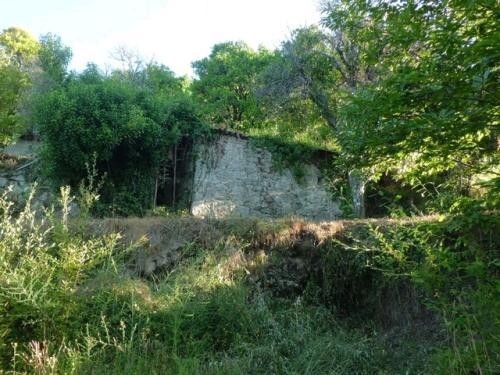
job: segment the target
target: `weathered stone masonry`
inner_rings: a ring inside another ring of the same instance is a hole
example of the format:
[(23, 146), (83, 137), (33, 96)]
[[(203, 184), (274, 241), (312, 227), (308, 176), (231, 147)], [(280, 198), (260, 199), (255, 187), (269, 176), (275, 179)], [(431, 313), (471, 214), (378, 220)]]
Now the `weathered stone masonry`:
[(321, 171), (311, 163), (303, 165), (304, 177), (298, 182), (290, 170), (285, 169), (278, 171), (273, 166), (272, 154), (267, 150), (255, 148), (248, 140), (235, 135), (219, 134), (216, 139), (208, 143), (195, 145), (195, 158), (191, 206), (191, 212), (194, 216), (216, 218), (232, 216), (241, 217), (260, 217), (267, 218), (274, 217), (295, 216), (315, 220), (332, 220), (342, 215), (338, 202), (334, 201), (322, 180)]
[[(178, 207), (188, 207), (194, 216), (211, 218), (242, 217), (275, 218), (293, 216), (311, 220), (333, 220), (342, 216), (339, 202), (334, 201), (324, 182), (320, 171), (315, 165), (305, 164), (301, 167), (305, 175), (298, 181), (289, 169), (276, 169), (272, 154), (267, 150), (255, 147), (249, 139), (240, 134), (221, 130), (206, 142), (194, 141), (187, 142), (184, 148), (186, 152), (178, 152), (173, 160), (177, 160), (177, 166), (170, 174), (177, 172), (177, 179), (169, 180), (164, 191), (157, 196), (176, 196), (174, 201), (160, 201), (158, 198), (157, 203), (170, 205), (178, 201)], [(24, 201), (28, 194), (33, 180), (30, 171), (36, 157), (36, 149), (30, 156), (29, 162), (16, 170), (0, 173), (0, 192), (11, 185), (16, 202)], [(38, 186), (39, 193), (35, 200), (35, 205), (45, 206), (52, 198), (49, 191)], [(21, 143), (8, 150), (12, 155), (16, 155), (17, 149), (21, 148), (24, 154), (25, 143)], [(171, 189), (175, 180), (177, 190)]]

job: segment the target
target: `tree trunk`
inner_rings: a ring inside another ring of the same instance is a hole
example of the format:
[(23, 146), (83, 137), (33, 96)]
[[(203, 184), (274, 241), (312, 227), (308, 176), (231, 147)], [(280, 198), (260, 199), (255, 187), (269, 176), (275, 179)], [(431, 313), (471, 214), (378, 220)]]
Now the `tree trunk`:
[(364, 177), (362, 173), (358, 170), (354, 170), (349, 172), (348, 179), (351, 190), (352, 199), (354, 211), (355, 215), (360, 218), (364, 218), (366, 216), (365, 197), (365, 192), (366, 182)]
[(310, 98), (320, 111), (322, 117), (332, 129), (336, 129), (337, 125), (337, 120), (336, 116), (330, 107), (330, 102), (329, 104), (326, 94), (320, 89), (315, 85), (309, 89), (309, 94)]

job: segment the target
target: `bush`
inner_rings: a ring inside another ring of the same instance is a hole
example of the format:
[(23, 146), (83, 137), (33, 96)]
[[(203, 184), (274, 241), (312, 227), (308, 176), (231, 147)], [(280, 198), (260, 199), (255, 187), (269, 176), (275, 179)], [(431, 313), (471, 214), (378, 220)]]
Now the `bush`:
[[(437, 352), (433, 366), (438, 373), (494, 373), (500, 362), (498, 355), (498, 339), (500, 332), (497, 316), (499, 309), (498, 254), (500, 225), (492, 199), (475, 200), (463, 199), (456, 203), (449, 215), (438, 222), (428, 222), (367, 228), (335, 242), (325, 254), (320, 290), (313, 290), (312, 295), (350, 317), (362, 311), (361, 316), (377, 316), (398, 318), (396, 313), (401, 312), (413, 319), (423, 312), (415, 304), (415, 292), (420, 301), (439, 318), (443, 320), (446, 328), (447, 344)], [(425, 313), (424, 324), (433, 324), (433, 320)], [(407, 283), (407, 288), (399, 289)]]
[[(95, 160), (97, 172), (101, 176), (105, 174), (106, 178), (101, 193), (101, 205), (104, 211), (109, 211), (109, 204), (117, 214), (142, 214), (152, 203), (154, 179), (161, 161), (167, 157), (169, 148), (183, 136), (196, 134), (202, 125), (187, 96), (183, 94), (180, 88), (173, 88), (169, 85), (151, 88), (118, 75), (103, 76), (91, 65), (85, 72), (68, 80), (67, 84), (54, 90), (38, 100), (35, 119), (39, 124), (44, 143), (42, 158), (46, 175), (58, 186), (65, 183), (75, 188), (86, 175), (86, 165)], [(170, 80), (176, 80), (169, 71), (164, 73)]]
[(30, 205), (31, 197), (22, 211), (15, 215), (13, 211), (13, 205), (7, 198), (7, 192), (0, 196), (0, 335), (0, 360), (4, 367), (14, 355), (13, 351), (18, 343), (23, 346), (35, 341), (39, 343), (47, 341), (56, 347), (61, 344), (63, 339), (73, 339), (77, 337), (73, 320), (78, 311), (78, 300), (76, 293), (78, 286), (88, 280), (97, 270), (110, 266), (110, 257), (114, 253), (118, 236), (114, 235), (91, 239), (84, 239), (81, 235), (69, 234), (64, 221), (56, 220), (53, 211), (47, 213), (41, 220), (37, 219)]

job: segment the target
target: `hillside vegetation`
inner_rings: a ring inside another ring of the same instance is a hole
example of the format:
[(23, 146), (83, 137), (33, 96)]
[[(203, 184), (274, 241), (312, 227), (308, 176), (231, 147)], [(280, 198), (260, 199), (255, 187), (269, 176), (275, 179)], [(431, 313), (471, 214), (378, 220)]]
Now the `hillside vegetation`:
[[(214, 45), (209, 56), (192, 63), (195, 78), (177, 77), (168, 67), (153, 61), (147, 62), (124, 48), (114, 52), (123, 67), (105, 71), (91, 62), (81, 73), (67, 70), (72, 53), (59, 36), (47, 33), (36, 40), (27, 31), (13, 27), (0, 32), (0, 148), (22, 138), (40, 140), (41, 147), (35, 160), (0, 153), (0, 326), (0, 373), (51, 373), (375, 374), (500, 374), (499, 279), (500, 187), (498, 117), (498, 49), (500, 12), (497, 0), (452, 0), (406, 1), (330, 0), (321, 2), (321, 23), (297, 29), (276, 50), (254, 49), (237, 40)], [(319, 154), (335, 155), (320, 166), (334, 198), (341, 201), (344, 214), (353, 220), (320, 223), (291, 218), (264, 221), (251, 219), (203, 220), (185, 214), (180, 181), (165, 176), (177, 169), (177, 149), (187, 150), (195, 141), (210, 141), (215, 129), (241, 132), (272, 152), (279, 167), (288, 166), (300, 177), (301, 167)], [(365, 191), (364, 206), (352, 204), (349, 180), (353, 175)], [(44, 192), (42, 203), (35, 190), (20, 188), (25, 166)], [(158, 207), (158, 182), (162, 175), (173, 200)], [(12, 193), (7, 186), (13, 179), (17, 184)]]
[[(498, 248), (498, 225), (488, 213), (478, 223), (470, 223), (468, 215), (453, 218), (429, 217), (407, 220), (361, 220), (315, 223), (293, 220), (262, 221), (249, 219), (214, 221), (178, 216), (146, 218), (66, 221), (64, 202), (69, 199), (66, 191), (61, 216), (50, 212), (38, 219), (28, 205), (14, 217), (10, 202), (1, 198), (0, 265), (0, 300), (1, 364), (5, 371), (45, 373), (321, 373), (465, 373), (472, 369), (493, 374), (498, 365), (497, 286), (494, 269), (496, 254), (488, 249)], [(155, 267), (146, 267), (151, 259)]]

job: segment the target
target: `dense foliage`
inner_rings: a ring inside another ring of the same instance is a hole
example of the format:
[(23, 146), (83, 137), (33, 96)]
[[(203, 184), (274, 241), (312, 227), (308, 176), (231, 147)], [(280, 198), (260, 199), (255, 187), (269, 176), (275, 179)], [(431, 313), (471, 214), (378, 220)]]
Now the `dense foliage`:
[(264, 120), (264, 113), (262, 108), (258, 105), (255, 94), (258, 76), (273, 59), (273, 55), (270, 51), (263, 49), (254, 51), (243, 43), (228, 42), (215, 45), (209, 57), (192, 63), (197, 78), (192, 85), (192, 91), (199, 104), (203, 109), (208, 121), (215, 125), (241, 130), (247, 130), (260, 125)]
[[(361, 1), (328, 1), (323, 3), (322, 28), (312, 27), (297, 30), (281, 47), (278, 58), (266, 69), (260, 94), (276, 107), (293, 114), (289, 103), (309, 103), (315, 107), (322, 120), (332, 131), (330, 137), (336, 139), (341, 156), (340, 163), (347, 170), (362, 169), (366, 179), (376, 180), (385, 174), (435, 199), (439, 195), (466, 196), (481, 189), (478, 182), (498, 180), (498, 86), (497, 71), (498, 11), (492, 1), (469, 2), (465, 1), (408, 2), (390, 1), (377, 2)], [(449, 208), (453, 198), (444, 205), (439, 204), (441, 210)]]
[(17, 112), (17, 105), (21, 92), (27, 83), (26, 77), (17, 69), (11, 65), (0, 62), (0, 80), (1, 84), (0, 89), (1, 91), (0, 96), (1, 100), (0, 105), (0, 146), (4, 146), (10, 143), (20, 131), (22, 119), (20, 117)]
[(89, 165), (95, 162), (96, 172), (102, 179), (105, 175), (101, 203), (108, 204), (118, 213), (132, 213), (139, 214), (153, 203), (154, 178), (160, 163), (167, 156), (169, 147), (186, 134), (193, 134), (202, 126), (189, 99), (182, 91), (182, 83), (165, 67), (150, 65), (141, 73), (140, 82), (131, 81), (118, 72), (110, 76), (105, 76), (94, 66), (89, 66), (86, 71), (69, 79), (67, 83), (41, 98), (37, 105), (36, 118), (44, 138), (43, 159), (47, 175), (58, 184), (69, 184), (75, 187), (85, 178)]
[[(347, 98), (341, 110), (342, 124), (339, 134), (347, 162), (363, 166), (374, 166), (386, 171), (396, 167), (399, 177), (416, 184), (429, 181), (438, 181), (445, 173), (449, 183), (463, 189), (455, 193), (468, 193), (477, 173), (499, 173), (495, 169), (498, 164), (498, 52), (495, 46), (498, 42), (498, 9), (493, 1), (425, 1), (427, 2), (386, 3), (368, 8), (370, 20), (384, 31), (370, 47), (373, 55), (378, 55), (376, 80), (363, 86)], [(335, 9), (326, 18), (331, 23), (336, 24)]]
[(39, 48), (37, 41), (31, 35), (25, 31), (17, 28), (10, 28), (3, 31), (0, 35), (0, 147), (4, 146), (13, 140), (19, 133), (22, 128), (23, 123), (23, 119), (18, 112), (18, 106), (22, 93), (30, 83), (29, 72)]
[[(128, 247), (119, 234), (108, 234), (95, 237), (80, 231), (83, 227), (69, 225), (64, 215), (61, 219), (49, 213), (36, 220), (29, 204), (16, 216), (9, 200), (2, 196), (0, 202), (0, 366), (5, 371), (47, 373), (148, 373), (157, 372), (180, 373), (267, 373), (270, 369), (277, 373), (327, 373), (334, 369), (339, 373), (395, 372), (424, 369), (432, 348), (408, 345), (408, 351), (393, 352), (383, 334), (373, 334), (373, 327), (365, 325), (366, 331), (349, 328), (337, 320), (335, 305), (307, 302), (300, 298), (275, 298), (271, 292), (256, 287), (249, 276), (247, 268), (256, 273), (266, 265), (265, 260), (245, 264), (241, 254), (250, 238), (286, 228), (274, 228), (254, 221), (226, 223), (223, 232), (215, 222), (204, 228), (207, 236), (187, 243), (175, 268), (170, 272), (151, 279), (139, 278), (131, 275), (130, 263), (139, 244)], [(201, 222), (187, 220), (167, 221), (176, 234), (199, 232)], [(338, 268), (328, 274), (328, 279), (345, 275), (345, 271)], [(364, 269), (350, 267), (347, 271), (351, 277)], [(66, 189), (63, 201), (68, 202), (69, 195)], [(220, 234), (217, 238), (211, 235), (212, 230)], [(324, 292), (332, 289), (325, 284)]]
[[(498, 373), (498, 324), (498, 244), (500, 196), (498, 115), (499, 8), (496, 0), (382, 0), (323, 0), (321, 23), (293, 31), (276, 51), (253, 50), (240, 41), (215, 44), (210, 55), (192, 64), (197, 77), (191, 82), (177, 77), (165, 66), (144, 62), (124, 49), (115, 51), (124, 68), (104, 74), (92, 63), (81, 73), (67, 72), (71, 52), (56, 35), (47, 34), (37, 41), (22, 29), (10, 28), (0, 33), (0, 146), (9, 143), (29, 121), (39, 129), (43, 144), (42, 169), (55, 187), (67, 184), (80, 188), (80, 201), (90, 206), (100, 194), (100, 214), (142, 214), (153, 202), (154, 179), (171, 146), (186, 136), (196, 138), (206, 133), (203, 123), (244, 132), (277, 155), (275, 161), (299, 166), (312, 158), (318, 149), (334, 151), (339, 157), (325, 168), (334, 172), (333, 185), (344, 188), (348, 171), (370, 181), (367, 191), (376, 198), (375, 210), (395, 218), (433, 213), (440, 215), (420, 220), (389, 221), (380, 227), (360, 222), (358, 229), (328, 241), (316, 237), (308, 251), (310, 272), (300, 285), (287, 278), (305, 263), (293, 245), (283, 246), (285, 255), (254, 260), (228, 273), (226, 266), (256, 243), (257, 229), (250, 225), (220, 235), (219, 242), (201, 246), (202, 235), (184, 246), (184, 257), (174, 269), (151, 280), (130, 277), (126, 247), (115, 235), (96, 237), (68, 229), (66, 203), (59, 214), (43, 213), (38, 220), (29, 205), (18, 213), (4, 196), (0, 200), (0, 365), (12, 371), (56, 372), (301, 373)], [(419, 321), (425, 333), (436, 328), (423, 342), (389, 332), (389, 341), (377, 334), (383, 316), (407, 307), (411, 335), (419, 330), (411, 313), (421, 301), (432, 312), (430, 320)], [(293, 253), (280, 284), (299, 291), (279, 298), (263, 290), (251, 267), (279, 270), (279, 260)], [(276, 227), (262, 241), (278, 238), (287, 231)], [(348, 323), (363, 331), (347, 329), (339, 320), (347, 318)], [(168, 230), (180, 231), (170, 221)], [(305, 242), (311, 235), (300, 232)]]
[(60, 37), (50, 34), (42, 35), (38, 41), (27, 32), (18, 28), (9, 28), (0, 33), (0, 147), (4, 146), (24, 133), (35, 133), (35, 127), (32, 116), (36, 98), (46, 93), (51, 89), (62, 84), (67, 75), (67, 69), (72, 53), (70, 49), (62, 43)]

